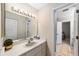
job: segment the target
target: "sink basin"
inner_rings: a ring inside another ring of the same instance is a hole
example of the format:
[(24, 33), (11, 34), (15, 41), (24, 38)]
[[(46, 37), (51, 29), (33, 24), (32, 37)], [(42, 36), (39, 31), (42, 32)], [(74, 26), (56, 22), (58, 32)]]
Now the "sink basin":
[(35, 42), (29, 42), (31, 43), (27, 43), (26, 46), (32, 46), (37, 43)]

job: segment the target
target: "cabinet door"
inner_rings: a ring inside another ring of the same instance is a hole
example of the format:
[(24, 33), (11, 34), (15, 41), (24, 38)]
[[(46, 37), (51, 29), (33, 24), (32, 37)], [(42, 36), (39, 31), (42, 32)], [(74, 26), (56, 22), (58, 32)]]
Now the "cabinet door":
[(42, 44), (41, 47), (41, 56), (46, 56), (46, 42)]
[(41, 50), (34, 55), (36, 56), (41, 56)]
[(41, 56), (46, 56), (46, 49), (44, 48), (42, 48), (41, 52)]

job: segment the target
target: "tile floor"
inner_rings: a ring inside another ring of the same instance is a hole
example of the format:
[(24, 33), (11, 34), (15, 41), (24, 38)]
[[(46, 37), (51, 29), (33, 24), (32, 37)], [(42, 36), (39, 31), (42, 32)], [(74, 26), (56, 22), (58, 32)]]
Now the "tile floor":
[(64, 42), (62, 44), (58, 44), (57, 46), (57, 50), (56, 55), (59, 56), (73, 56), (73, 51), (70, 47), (70, 45)]

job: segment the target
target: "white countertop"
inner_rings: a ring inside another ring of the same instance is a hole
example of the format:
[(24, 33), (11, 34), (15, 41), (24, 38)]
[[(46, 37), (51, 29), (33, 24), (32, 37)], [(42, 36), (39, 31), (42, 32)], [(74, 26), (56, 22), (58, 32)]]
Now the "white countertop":
[(38, 43), (35, 43), (35, 44), (31, 46), (28, 46), (24, 45), (28, 42), (26, 42), (16, 45), (13, 46), (11, 50), (10, 48), (10, 50), (5, 52), (3, 55), (4, 56), (17, 56), (21, 55), (26, 52), (31, 51), (29, 50), (33, 49), (43, 43), (47, 41), (45, 40), (40, 40), (42, 39), (38, 40), (33, 40)]

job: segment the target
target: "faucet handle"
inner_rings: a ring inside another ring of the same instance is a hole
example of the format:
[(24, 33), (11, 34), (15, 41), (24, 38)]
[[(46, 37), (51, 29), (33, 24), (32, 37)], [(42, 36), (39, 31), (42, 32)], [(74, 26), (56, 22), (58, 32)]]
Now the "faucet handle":
[(33, 38), (40, 39), (40, 36), (36, 35), (37, 36), (33, 36), (35, 37)]

